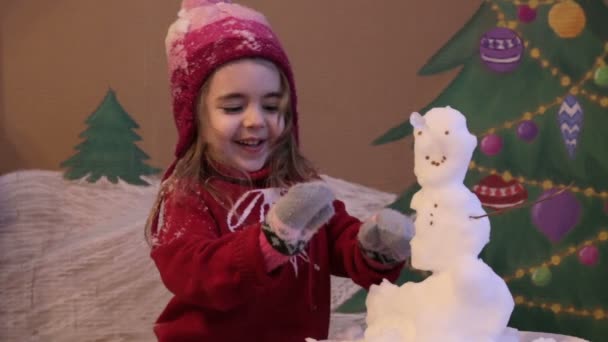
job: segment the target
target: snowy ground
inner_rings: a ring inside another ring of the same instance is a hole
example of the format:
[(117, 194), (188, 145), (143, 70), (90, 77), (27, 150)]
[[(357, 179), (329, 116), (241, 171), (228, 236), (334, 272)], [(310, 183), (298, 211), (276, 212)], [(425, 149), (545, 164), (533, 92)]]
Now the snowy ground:
[[(169, 298), (148, 255), (148, 248), (143, 237), (143, 227), (159, 183), (154, 180), (151, 187), (137, 187), (126, 184), (71, 182), (64, 180), (59, 172), (30, 170), (0, 175), (0, 341), (153, 341), (152, 324)], [(353, 216), (364, 218), (394, 200), (396, 196), (330, 177), (325, 178)], [(338, 306), (359, 289), (349, 280), (334, 278), (332, 282), (333, 289), (332, 308)], [(332, 320), (331, 336), (355, 322), (362, 322), (362, 316), (335, 315)]]

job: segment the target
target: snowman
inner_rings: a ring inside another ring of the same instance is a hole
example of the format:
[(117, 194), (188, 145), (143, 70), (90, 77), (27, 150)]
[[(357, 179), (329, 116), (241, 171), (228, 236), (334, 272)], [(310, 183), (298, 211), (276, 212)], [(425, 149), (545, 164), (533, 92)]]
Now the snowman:
[(432, 109), (423, 116), (416, 112), (411, 115), (410, 122), (414, 128), (414, 172), (422, 189), (412, 197), (411, 208), (415, 210), (415, 235), (411, 242), (411, 264), (415, 269), (431, 271), (432, 275), (420, 283), (408, 282), (399, 287), (386, 281), (378, 286), (371, 286), (367, 299), (367, 328), (364, 333), (366, 342), (492, 342), (517, 341), (518, 337), (515, 331), (506, 327), (515, 304), (512, 296), (504, 281), (477, 256), (489, 241), (490, 233), (490, 223), (488, 217), (474, 218), (485, 214), (477, 197), (463, 183), (473, 152), (477, 145), (477, 138), (468, 131), (465, 117), (458, 111), (448, 106)]

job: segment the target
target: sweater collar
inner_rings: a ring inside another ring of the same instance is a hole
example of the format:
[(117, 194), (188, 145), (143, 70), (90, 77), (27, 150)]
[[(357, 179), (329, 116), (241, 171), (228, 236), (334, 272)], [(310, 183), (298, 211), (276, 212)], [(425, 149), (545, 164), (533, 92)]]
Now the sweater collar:
[(265, 183), (268, 178), (270, 174), (270, 166), (267, 164), (259, 170), (250, 172), (251, 171), (241, 172), (231, 167), (217, 161), (209, 160), (208, 163), (210, 163), (211, 169), (214, 170), (213, 176), (225, 181), (232, 183), (239, 184), (261, 184)]

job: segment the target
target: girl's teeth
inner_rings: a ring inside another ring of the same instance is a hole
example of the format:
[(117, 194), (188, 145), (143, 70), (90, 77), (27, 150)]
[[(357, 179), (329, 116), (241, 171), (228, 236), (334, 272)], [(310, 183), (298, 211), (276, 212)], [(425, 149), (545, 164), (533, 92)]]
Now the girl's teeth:
[(238, 141), (239, 144), (250, 146), (257, 146), (261, 144), (261, 141)]

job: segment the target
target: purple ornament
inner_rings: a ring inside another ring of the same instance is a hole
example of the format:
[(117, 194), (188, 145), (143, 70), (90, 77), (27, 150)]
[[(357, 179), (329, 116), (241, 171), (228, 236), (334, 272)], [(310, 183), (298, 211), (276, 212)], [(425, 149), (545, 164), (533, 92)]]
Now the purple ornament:
[(519, 36), (512, 30), (502, 27), (496, 27), (485, 33), (480, 40), (480, 56), (485, 65), (489, 67), (493, 71), (501, 73), (513, 72), (521, 62), (524, 49), (524, 46)]
[(527, 23), (531, 22), (535, 20), (537, 14), (536, 10), (532, 8), (528, 5), (520, 5), (518, 8), (518, 17), (521, 22)]
[[(532, 220), (537, 229), (545, 235), (553, 243), (557, 243), (572, 229), (576, 226), (580, 218), (581, 210), (581, 206), (576, 197), (570, 191), (566, 190), (550, 199), (535, 204), (532, 208), (531, 212)], [(543, 200), (559, 191), (559, 189), (551, 189), (544, 192), (538, 199)]]
[(579, 135), (583, 125), (583, 110), (576, 98), (569, 94), (564, 100), (558, 112), (558, 121), (564, 142), (570, 159), (574, 159)]
[(489, 134), (484, 137), (481, 141), (480, 148), (483, 153), (487, 155), (492, 156), (497, 154), (501, 151), (503, 144), (502, 138), (496, 134)]
[(525, 120), (520, 122), (517, 128), (517, 134), (519, 138), (525, 141), (529, 142), (533, 140), (537, 136), (538, 132), (538, 128), (536, 124), (531, 120)]

